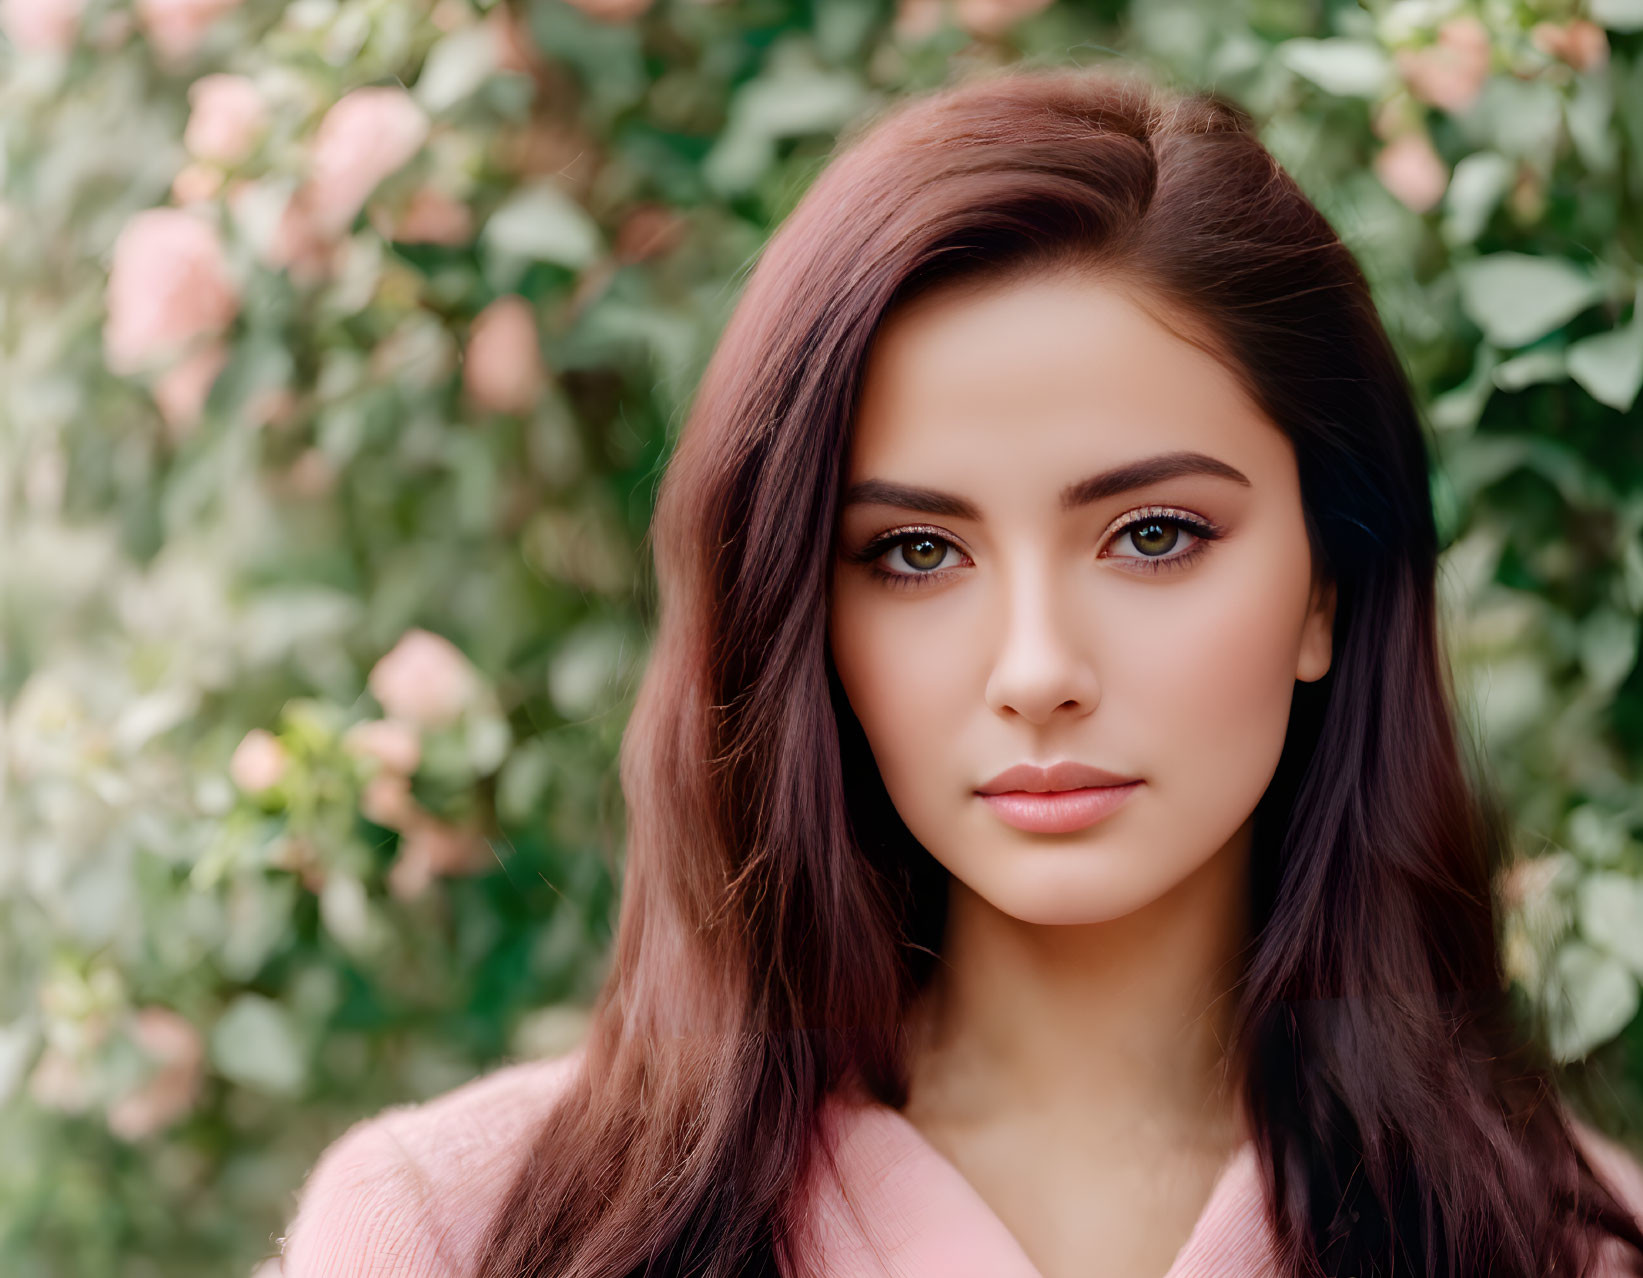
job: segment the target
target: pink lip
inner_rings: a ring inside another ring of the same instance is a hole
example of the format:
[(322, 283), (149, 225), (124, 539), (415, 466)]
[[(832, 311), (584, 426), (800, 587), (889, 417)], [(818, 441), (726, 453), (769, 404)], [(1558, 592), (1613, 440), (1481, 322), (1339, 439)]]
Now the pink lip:
[(1075, 790), (1089, 787), (1124, 786), (1139, 779), (1072, 760), (1065, 760), (1046, 766), (1024, 763), (1009, 767), (978, 788), (976, 792), (985, 795), (1014, 791), (1034, 793)]
[(1038, 833), (1067, 833), (1086, 828), (1101, 820), (1125, 802), (1144, 782), (1134, 781), (1126, 784), (1095, 786), (1065, 790), (1034, 793), (1020, 790), (980, 794), (1002, 821), (1022, 830)]

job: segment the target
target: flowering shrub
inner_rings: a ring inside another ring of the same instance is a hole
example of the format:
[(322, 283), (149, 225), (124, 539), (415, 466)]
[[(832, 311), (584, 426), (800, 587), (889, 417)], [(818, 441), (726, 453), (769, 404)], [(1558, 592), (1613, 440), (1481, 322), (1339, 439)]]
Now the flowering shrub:
[(1524, 857), (1501, 884), (1510, 975), (1562, 1058), (1598, 1074), (1632, 1116), (1641, 1113), (1643, 675), (1636, 660), (1643, 601), (1643, 268), (1639, 264), (1643, 10), (1635, 1), (1378, 4), (1299, 30), (1302, 9), (1272, 10), (1256, 29), (1209, 0), (1138, 4), (1114, 27), (1045, 0), (910, 0), (807, 6), (746, 0), (290, 0), (0, 0), (0, 270), (5, 274), (0, 681), (0, 996), (0, 1270), (98, 1275), (245, 1273), (270, 1254), (316, 1152), (360, 1114), (443, 1090), (502, 1060), (566, 1046), (602, 973), (622, 833), (615, 750), (645, 648), (650, 604), (642, 542), (656, 474), (743, 269), (845, 125), (889, 98), (971, 66), (1124, 54), (1237, 99), (1363, 260), (1425, 404), (1438, 449), (1445, 617), (1469, 722), (1512, 801)]

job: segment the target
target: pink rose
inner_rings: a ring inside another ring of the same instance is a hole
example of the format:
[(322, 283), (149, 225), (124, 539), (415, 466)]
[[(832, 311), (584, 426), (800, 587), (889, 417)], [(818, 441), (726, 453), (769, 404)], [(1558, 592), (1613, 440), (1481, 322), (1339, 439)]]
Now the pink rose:
[(1047, 8), (1051, 0), (957, 0), (957, 17), (960, 25), (971, 34), (984, 37), (997, 37), (1022, 20)]
[(229, 351), (224, 343), (215, 342), (198, 350), (169, 369), (154, 382), (152, 393), (172, 439), (177, 440), (186, 435), (198, 421), (215, 380), (228, 360)]
[(1532, 41), (1545, 52), (1566, 62), (1581, 72), (1597, 69), (1608, 63), (1609, 47), (1606, 34), (1603, 28), (1588, 20), (1577, 19), (1565, 25), (1548, 22), (1536, 23), (1530, 33)]
[(524, 414), (533, 407), (541, 393), (545, 379), (533, 310), (527, 300), (516, 295), (506, 295), (490, 303), (474, 320), (465, 353), (463, 374), (465, 389), (476, 405), (491, 411)]
[(107, 1111), (109, 1130), (126, 1141), (136, 1141), (168, 1126), (184, 1116), (192, 1107), (202, 1075), (204, 1056), (203, 1042), (197, 1030), (186, 1018), (167, 1008), (152, 1005), (137, 1013), (132, 1036), (144, 1053), (158, 1064), (156, 1072), (145, 1082), (115, 1101)]
[(402, 834), (397, 856), (388, 876), (389, 891), (400, 900), (412, 900), (422, 895), (435, 875), (445, 876), (479, 873), (496, 864), (495, 856), (484, 837), (472, 827), (454, 825), (425, 815), (416, 821)]
[(266, 124), (267, 110), (261, 94), (251, 80), (244, 76), (218, 73), (204, 76), (191, 85), (188, 94), (191, 109), (183, 140), (185, 148), (197, 159), (227, 166), (234, 165), (251, 153)]
[(410, 827), (422, 814), (422, 810), (412, 796), (410, 782), (405, 775), (384, 770), (373, 777), (365, 784), (360, 797), (360, 810), (366, 818), (383, 827), (402, 831)]
[(1474, 103), (1489, 75), (1491, 55), (1491, 42), (1488, 30), (1481, 21), (1471, 15), (1462, 15), (1441, 24), (1434, 46), (1416, 50), (1402, 49), (1395, 54), (1398, 68), (1415, 97), (1452, 113), (1464, 112)]
[(519, 19), (508, 5), (500, 4), (492, 8), (484, 21), (492, 31), (496, 44), (498, 68), (505, 71), (528, 72), (539, 62), (539, 56), (527, 25)]
[(421, 744), (419, 734), (414, 726), (394, 719), (362, 721), (349, 728), (343, 738), (344, 749), (359, 757), (374, 760), (383, 769), (404, 775), (414, 774), (420, 762)]
[(688, 231), (686, 221), (664, 206), (647, 203), (636, 208), (624, 218), (615, 238), (614, 253), (618, 260), (625, 262), (637, 262), (666, 255), (682, 243)]
[(238, 787), (246, 793), (258, 793), (278, 784), (285, 774), (289, 761), (285, 749), (274, 735), (262, 728), (254, 728), (247, 733), (235, 750), (229, 764), (230, 776)]
[(942, 29), (944, 22), (944, 0), (899, 0), (893, 23), (894, 34), (901, 39), (915, 41), (925, 40)]
[(203, 203), (212, 199), (221, 185), (222, 177), (221, 172), (210, 165), (201, 163), (189, 163), (179, 170), (173, 181), (171, 192), (172, 199), (179, 206)]
[(283, 207), (271, 236), (262, 246), (261, 256), (265, 265), (274, 270), (285, 269), (300, 283), (316, 283), (331, 274), (338, 244), (317, 222), (308, 207), (306, 187), (299, 190)]
[(193, 55), (211, 26), (222, 16), (236, 7), (240, 0), (136, 0), (137, 19), (145, 34), (163, 60), (175, 64), (183, 62)]
[(405, 633), (392, 650), (379, 660), (368, 675), (368, 687), (390, 717), (422, 727), (440, 727), (454, 722), (476, 694), (478, 685), (474, 671), (462, 652), (449, 640), (420, 628)]
[(76, 40), (85, 0), (0, 0), (0, 27), (15, 46), (24, 53), (65, 54), (72, 48)]
[(359, 88), (345, 95), (327, 111), (314, 137), (310, 160), (310, 175), (300, 197), (307, 217), (322, 234), (334, 236), (346, 230), (377, 185), (417, 154), (430, 128), (425, 114), (406, 90), (395, 85)]
[(135, 214), (116, 238), (107, 288), (107, 321), (104, 332), (105, 355), (110, 368), (117, 373), (131, 373), (175, 357), (198, 338), (216, 335), (235, 318), (239, 299), (229, 278), (222, 247), (212, 226), (200, 216), (182, 209), (158, 208)]
[(1377, 154), (1374, 161), (1374, 170), (1381, 181), (1392, 194), (1408, 207), (1417, 212), (1425, 212), (1436, 205), (1447, 189), (1450, 173), (1423, 132), (1411, 132), (1394, 139)]
[(48, 1045), (35, 1064), (27, 1084), (30, 1096), (41, 1107), (73, 1113), (83, 1112), (93, 1101), (93, 1080), (90, 1072), (82, 1061), (54, 1045)]
[(336, 467), (320, 448), (310, 447), (299, 454), (285, 471), (281, 482), (285, 491), (300, 499), (315, 500), (325, 497), (334, 491), (338, 476)]
[(405, 243), (427, 243), (459, 247), (472, 239), (473, 227), (471, 212), (465, 204), (433, 186), (425, 186), (415, 191), (395, 222), (385, 223), (384, 236)]
[(1551, 890), (1565, 863), (1557, 855), (1529, 858), (1518, 858), (1500, 876), (1500, 890), (1503, 904), (1509, 909), (1520, 910), (1533, 905), (1544, 899)]
[(632, 21), (646, 12), (651, 7), (651, 0), (569, 0), (573, 5), (592, 18), (610, 24), (618, 24)]

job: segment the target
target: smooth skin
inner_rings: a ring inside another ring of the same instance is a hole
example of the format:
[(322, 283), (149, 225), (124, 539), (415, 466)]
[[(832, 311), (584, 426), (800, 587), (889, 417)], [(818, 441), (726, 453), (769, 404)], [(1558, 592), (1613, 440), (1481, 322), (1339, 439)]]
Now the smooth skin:
[[(1223, 1052), (1249, 923), (1247, 877), (1253, 812), (1279, 763), (1295, 682), (1320, 679), (1329, 670), (1335, 590), (1313, 569), (1292, 445), (1223, 365), (1135, 288), (1085, 272), (944, 286), (887, 315), (868, 358), (852, 433), (829, 598), (830, 653), (892, 800), (915, 839), (952, 874), (949, 916), (937, 973), (915, 1013), (909, 1121), (960, 1171), (1016, 1237), (1045, 1278), (1162, 1278), (1201, 1213), (1219, 1169), (1250, 1130)], [(1006, 766), (1076, 759), (1144, 782), (1126, 802), (1092, 827), (1066, 834), (1027, 833), (1006, 823), (974, 792)], [(1117, 491), (1078, 482), (1148, 458), (1198, 456), (1210, 466)], [(882, 484), (930, 491), (939, 500), (886, 491)]]

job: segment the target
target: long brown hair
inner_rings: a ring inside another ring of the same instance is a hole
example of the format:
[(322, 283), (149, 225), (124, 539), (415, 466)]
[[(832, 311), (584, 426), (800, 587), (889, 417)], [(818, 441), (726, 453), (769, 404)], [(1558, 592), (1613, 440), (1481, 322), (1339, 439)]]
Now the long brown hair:
[(1458, 733), (1435, 607), (1436, 544), (1426, 446), (1411, 389), (1354, 257), (1258, 140), (1246, 112), (1212, 94), (1167, 90), (1132, 71), (1015, 69), (901, 101), (851, 134), (763, 251), (707, 370), (661, 486), (652, 526), (659, 628), (619, 759), (628, 817), (625, 874), (614, 957), (576, 1082), (554, 1109), (487, 1235), (480, 1278), (804, 1274), (802, 1177), (817, 1149), (822, 1101), (844, 1087), (899, 1108), (908, 1087), (904, 1020), (939, 947), (947, 878), (896, 817), (829, 661), (825, 615), (834, 523), (859, 373), (876, 328), (897, 301), (957, 276), (1080, 268), (1129, 285), (1168, 323), (1221, 358), (1294, 445), (1312, 551), (1338, 586), (1332, 671), (1297, 688), (1282, 760), (1256, 812), (1253, 926), (1234, 1037), (1284, 1274), (1578, 1275), (1606, 1233), (1643, 1255), (1643, 1235), (1585, 1157), (1542, 1050), (1514, 1013), (1500, 963), (1492, 877), (1508, 857), (1509, 827)]

